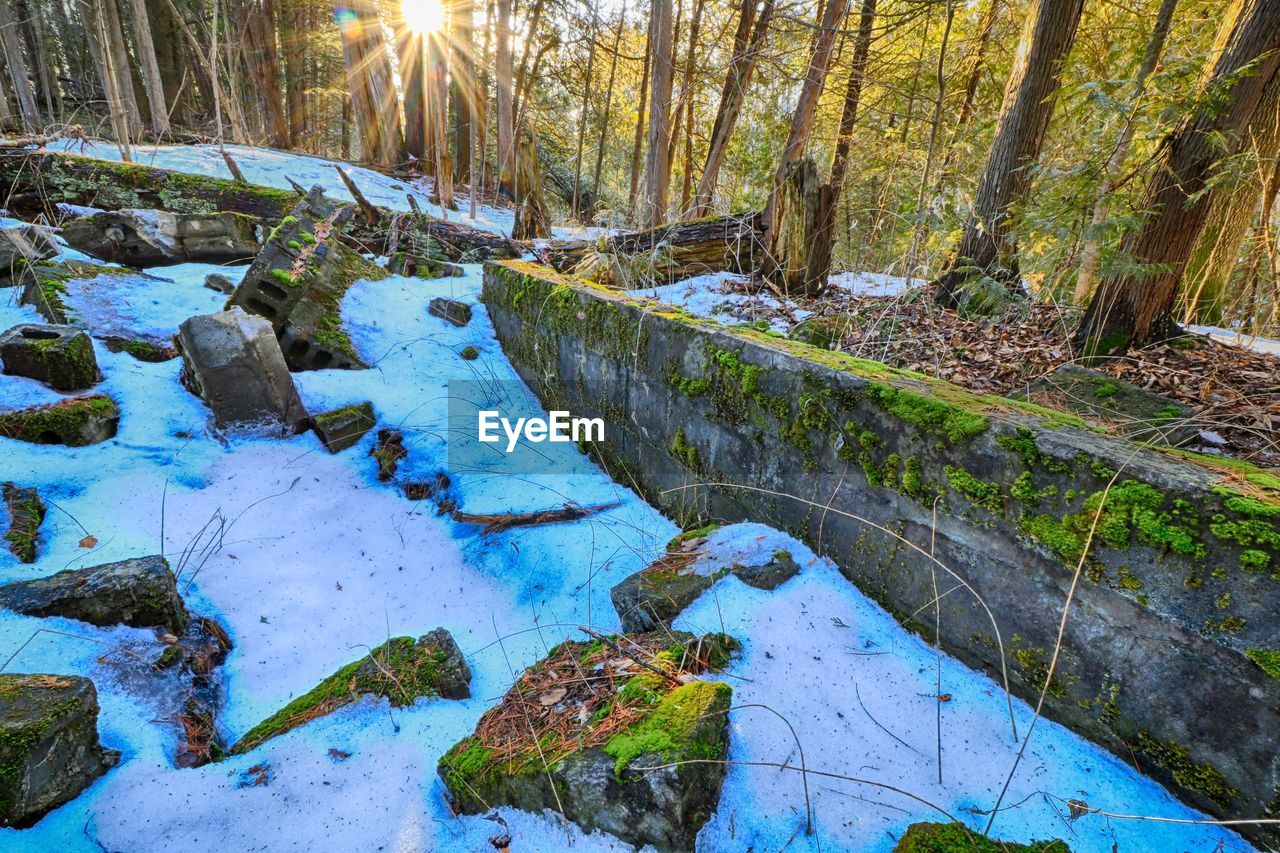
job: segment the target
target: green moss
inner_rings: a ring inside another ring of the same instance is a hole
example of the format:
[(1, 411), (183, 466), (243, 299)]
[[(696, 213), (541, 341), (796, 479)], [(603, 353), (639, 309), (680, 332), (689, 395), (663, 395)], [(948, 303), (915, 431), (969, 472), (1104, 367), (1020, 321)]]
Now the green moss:
[(1210, 765), (1191, 762), (1189, 749), (1175, 742), (1161, 741), (1151, 736), (1148, 731), (1142, 730), (1137, 735), (1136, 746), (1153, 762), (1168, 771), (1183, 788), (1201, 793), (1225, 809), (1239, 796), (1239, 792), (1229, 785), (1222, 773)]
[(289, 269), (272, 269), (270, 272), (271, 277), (276, 281), (286, 287), (297, 287), (300, 283), (298, 279)]
[(919, 459), (913, 456), (906, 460), (902, 477), (902, 492), (915, 499), (923, 497), (925, 490), (922, 465)]
[(1119, 390), (1119, 385), (1114, 382), (1104, 380), (1097, 384), (1094, 391), (1094, 396), (1099, 399), (1105, 399), (1114, 396)]
[(986, 416), (934, 398), (878, 382), (870, 382), (866, 391), (867, 398), (897, 417), (927, 432), (941, 436), (954, 444), (965, 441), (987, 430), (989, 422)]
[(41, 406), (0, 414), (0, 436), (38, 444), (55, 442), (73, 446), (84, 446), (83, 432), (89, 424), (101, 418), (119, 415), (114, 400), (104, 395), (90, 395), (67, 399), (53, 405)]
[(1257, 665), (1273, 678), (1280, 679), (1280, 650), (1248, 649), (1245, 653), (1246, 657)]
[(952, 466), (946, 466), (945, 471), (949, 486), (962, 494), (972, 503), (998, 515), (1003, 513), (1003, 498), (1000, 484), (978, 479), (962, 469)]
[(1039, 514), (1033, 517), (1023, 516), (1018, 523), (1029, 536), (1045, 545), (1057, 556), (1066, 563), (1072, 565), (1076, 564), (1083, 555), (1085, 538), (1078, 533), (1070, 526), (1046, 514)]
[(672, 454), (693, 472), (701, 476), (703, 472), (703, 465), (696, 447), (688, 443), (682, 430), (677, 429), (670, 448)]
[[(1046, 650), (1042, 648), (1023, 647), (1014, 649), (1012, 654), (1028, 684), (1037, 690), (1045, 686), (1045, 681), (1049, 674), (1048, 662), (1045, 658)], [(1048, 680), (1047, 693), (1056, 698), (1065, 698), (1067, 691), (1066, 687), (1056, 676)]]
[(4, 500), (8, 507), (10, 518), (9, 527), (4, 537), (11, 552), (20, 562), (29, 564), (36, 562), (38, 533), (47, 511), (45, 504), (34, 489), (21, 489), (10, 483), (5, 483), (3, 487)]
[(467, 345), (459, 351), (459, 356), (464, 360), (476, 360), (479, 356), (479, 350), (475, 347), (471, 345)]
[(604, 752), (615, 759), (615, 773), (620, 777), (631, 761), (643, 755), (658, 754), (668, 761), (723, 758), (724, 744), (719, 717), (726, 713), (731, 705), (732, 689), (725, 683), (694, 681), (669, 691), (650, 714), (638, 724), (613, 736), (604, 747)]
[(1067, 844), (1061, 840), (1035, 841), (1025, 844), (992, 839), (960, 824), (961, 823), (913, 823), (893, 848), (893, 853), (1072, 853)]

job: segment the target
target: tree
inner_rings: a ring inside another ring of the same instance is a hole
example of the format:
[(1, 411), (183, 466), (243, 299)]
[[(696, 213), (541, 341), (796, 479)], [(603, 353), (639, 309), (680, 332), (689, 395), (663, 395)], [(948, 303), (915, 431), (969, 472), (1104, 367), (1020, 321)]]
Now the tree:
[(29, 80), (27, 65), (23, 55), (17, 24), (8, 0), (0, 5), (0, 44), (8, 71), (11, 84), (16, 95), (20, 115), (27, 128), (34, 131), (40, 127), (40, 117), (34, 93)]
[(1077, 333), (1077, 344), (1086, 356), (1104, 354), (1163, 337), (1172, 331), (1170, 316), (1178, 285), (1209, 210), (1211, 193), (1205, 193), (1220, 158), (1238, 153), (1245, 141), (1247, 130), (1262, 102), (1265, 91), (1280, 66), (1280, 4), (1269, 0), (1244, 0), (1223, 20), (1223, 48), (1209, 74), (1198, 106), (1184, 119), (1163, 146), (1163, 154), (1144, 192), (1140, 209), (1152, 212), (1141, 227), (1126, 236), (1120, 250), (1140, 266), (1104, 277)]
[(1060, 83), (1062, 66), (1072, 46), (1084, 0), (1032, 0), (1015, 61), (1007, 80), (995, 134), (963, 236), (939, 282), (938, 298), (946, 305), (958, 308), (965, 299), (961, 292), (970, 281), (986, 277), (1011, 290), (1021, 290), (1016, 240), (1009, 227), (1012, 208), (1026, 196), (1031, 180), (1031, 167), (1037, 162)]
[(476, 109), (477, 92), (475, 82), (474, 35), (474, 0), (453, 0), (450, 10), (451, 33), (450, 78), (452, 93), (451, 101), (454, 112), (454, 177), (458, 182), (472, 183), (471, 149), (473, 129), (472, 124)]
[[(242, 16), (241, 29), (245, 38), (244, 45), (249, 75), (260, 107), (269, 145), (281, 148), (289, 146), (290, 134), (280, 90), (280, 74), (276, 43), (275, 11), (274, 0), (250, 0), (240, 6)], [(137, 5), (144, 0), (131, 0)]]
[(510, 25), (511, 0), (497, 0), (496, 46), (495, 51), (497, 144), (499, 177), (498, 190), (508, 198), (513, 198), (512, 192), (515, 173), (514, 109), (512, 85), (512, 37)]
[(283, 9), (277, 20), (280, 42), (284, 55), (286, 99), (288, 111), (289, 144), (293, 147), (301, 147), (308, 133), (309, 119), (307, 99), (308, 76), (307, 71), (307, 59), (305, 51), (308, 13), (306, 0), (282, 0)]
[(643, 222), (652, 228), (664, 221), (667, 214), (671, 173), (670, 146), (672, 131), (671, 102), (673, 78), (673, 13), (671, 0), (653, 0), (650, 22), (651, 43), (650, 80), (650, 114), (645, 176), (646, 182)]
[(651, 24), (647, 31), (646, 43), (642, 61), (641, 84), (631, 159), (630, 180), (628, 199), (628, 221), (636, 222), (637, 203), (642, 150), (646, 121), (646, 112), (650, 78), (650, 66), (653, 29)]
[(362, 143), (363, 156), (371, 162), (382, 165), (394, 165), (402, 160), (403, 141), (389, 58), (387, 54), (384, 36), (373, 0), (341, 0), (338, 11), (344, 56), (355, 121)]

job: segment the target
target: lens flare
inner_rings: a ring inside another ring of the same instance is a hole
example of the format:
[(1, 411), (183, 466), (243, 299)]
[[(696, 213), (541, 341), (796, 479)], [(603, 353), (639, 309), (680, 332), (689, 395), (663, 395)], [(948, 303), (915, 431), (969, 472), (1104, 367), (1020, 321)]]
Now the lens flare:
[(433, 33), (442, 29), (445, 24), (445, 10), (441, 0), (402, 0), (402, 12), (405, 23), (412, 30), (418, 33)]

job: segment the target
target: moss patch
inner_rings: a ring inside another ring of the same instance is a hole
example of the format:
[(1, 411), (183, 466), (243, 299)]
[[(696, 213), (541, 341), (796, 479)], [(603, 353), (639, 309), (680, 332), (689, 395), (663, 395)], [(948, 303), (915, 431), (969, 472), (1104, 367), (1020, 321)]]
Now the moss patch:
[(112, 399), (104, 395), (90, 395), (68, 399), (52, 405), (36, 407), (0, 414), (0, 436), (38, 444), (64, 444), (70, 446), (83, 446), (89, 443), (86, 439), (86, 429), (98, 421), (118, 417), (119, 411)]
[(1280, 650), (1249, 649), (1245, 653), (1246, 657), (1255, 663), (1265, 672), (1273, 678), (1280, 680)]
[(1061, 840), (1043, 841), (1034, 841), (1024, 844), (989, 838), (958, 823), (922, 823), (912, 824), (894, 847), (894, 853), (1071, 853), (1069, 846)]
[(1207, 764), (1197, 764), (1190, 759), (1190, 749), (1177, 743), (1157, 740), (1144, 730), (1136, 736), (1136, 746), (1152, 761), (1170, 773), (1178, 784), (1185, 788), (1202, 794), (1223, 808), (1229, 807), (1233, 801), (1239, 797), (1239, 791), (1230, 786), (1221, 772)]
[(708, 737), (707, 732), (718, 733), (720, 727), (707, 724), (708, 720), (729, 710), (733, 689), (724, 683), (695, 681), (681, 686), (664, 695), (654, 709), (642, 722), (613, 736), (604, 747), (604, 752), (616, 759), (615, 771), (620, 777), (630, 762), (643, 755), (660, 755), (667, 761), (723, 758), (724, 746), (721, 737)]

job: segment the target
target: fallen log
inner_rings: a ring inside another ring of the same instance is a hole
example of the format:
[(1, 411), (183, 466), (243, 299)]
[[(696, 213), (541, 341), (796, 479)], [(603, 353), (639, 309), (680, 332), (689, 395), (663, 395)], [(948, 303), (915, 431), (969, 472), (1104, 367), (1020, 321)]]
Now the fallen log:
[[(59, 203), (106, 209), (153, 209), (178, 213), (207, 213), (230, 211), (257, 216), (274, 225), (284, 218), (298, 201), (297, 192), (219, 178), (56, 152), (0, 149), (0, 186), (9, 188), (2, 203), (12, 214), (24, 219), (34, 219), (41, 213), (55, 218)], [(385, 253), (393, 231), (398, 230), (401, 240), (412, 238), (416, 254), (463, 262), (521, 257), (526, 248), (516, 241), (457, 222), (437, 220), (427, 216), (376, 208), (380, 217), (374, 226), (363, 222), (348, 227), (344, 240), (363, 252)]]
[(514, 527), (544, 525), (578, 520), (618, 506), (620, 502), (614, 502), (586, 507), (574, 504), (566, 504), (560, 508), (522, 513), (496, 514), (475, 514), (455, 510), (450, 516), (454, 522), (486, 525), (482, 533), (489, 534), (501, 532)]
[(595, 240), (553, 241), (539, 253), (541, 260), (559, 272), (575, 274), (602, 285), (626, 289), (669, 283), (692, 276), (723, 271), (750, 272), (759, 267), (761, 259), (761, 216), (759, 211), (741, 215), (711, 217), (687, 222), (670, 223), (641, 231), (606, 236)]

